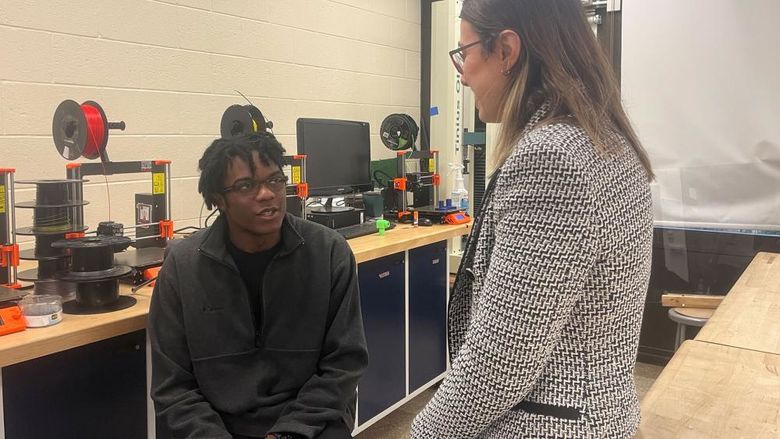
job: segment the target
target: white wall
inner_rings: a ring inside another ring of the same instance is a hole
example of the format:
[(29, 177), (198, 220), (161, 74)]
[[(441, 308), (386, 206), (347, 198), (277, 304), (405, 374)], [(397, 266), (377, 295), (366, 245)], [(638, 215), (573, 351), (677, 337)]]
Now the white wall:
[[(197, 221), (202, 201), (197, 193), (197, 161), (205, 147), (218, 135), (221, 114), (228, 105), (245, 102), (233, 90), (243, 91), (274, 124), (274, 131), (290, 153), (296, 150), (295, 121), (299, 116), (365, 120), (372, 125), (372, 159), (395, 157), (381, 145), (377, 133), (382, 119), (390, 113), (405, 112), (418, 119), (420, 79), (420, 0), (68, 0), (0, 0), (0, 167), (15, 167), (17, 180), (64, 177), (66, 161), (57, 154), (51, 139), (51, 121), (55, 108), (63, 99), (94, 100), (102, 104), (110, 120), (125, 120), (127, 131), (111, 133), (108, 150), (110, 160), (172, 159), (173, 216), (179, 226)], [(111, 219), (133, 224), (133, 193), (151, 190), (148, 174), (110, 177)], [(91, 202), (84, 215), (92, 228), (109, 217), (105, 180), (92, 176), (84, 197)], [(16, 201), (33, 199), (31, 187), (17, 186)], [(17, 224), (24, 227), (32, 222), (28, 211), (17, 209)]]

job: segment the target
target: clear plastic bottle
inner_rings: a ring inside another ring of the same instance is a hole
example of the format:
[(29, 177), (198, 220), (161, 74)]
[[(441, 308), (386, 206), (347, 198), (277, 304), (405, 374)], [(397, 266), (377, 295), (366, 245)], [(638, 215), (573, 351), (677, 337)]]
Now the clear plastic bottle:
[(455, 173), (454, 186), (451, 196), (453, 202), (453, 206), (463, 210), (467, 210), (469, 205), (469, 195), (464, 182), (463, 172), (464, 166), (460, 164), (450, 164), (451, 170)]

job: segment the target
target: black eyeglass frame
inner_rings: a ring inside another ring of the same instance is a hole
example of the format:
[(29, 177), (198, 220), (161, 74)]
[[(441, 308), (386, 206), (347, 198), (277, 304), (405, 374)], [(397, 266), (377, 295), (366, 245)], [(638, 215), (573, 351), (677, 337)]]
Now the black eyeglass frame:
[[(274, 193), (278, 193), (285, 189), (289, 180), (287, 175), (282, 174), (280, 175), (276, 175), (264, 180), (259, 180), (252, 178), (242, 178), (235, 181), (232, 185), (222, 188), (221, 193), (225, 194), (231, 192), (241, 195), (257, 194), (262, 186), (264, 186)], [(252, 184), (245, 192), (238, 186), (247, 182), (252, 182)], [(277, 183), (282, 183), (278, 189), (271, 186)]]
[(478, 44), (482, 43), (482, 39), (478, 39), (478, 40), (468, 44), (459, 47), (450, 51), (449, 52), (449, 56), (455, 68), (459, 74), (463, 73), (462, 67), (465, 60), (463, 53), (463, 51)]

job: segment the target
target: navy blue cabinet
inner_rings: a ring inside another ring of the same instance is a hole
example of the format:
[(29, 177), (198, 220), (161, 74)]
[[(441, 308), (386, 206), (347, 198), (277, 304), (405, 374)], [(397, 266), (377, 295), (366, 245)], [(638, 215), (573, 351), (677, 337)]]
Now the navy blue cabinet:
[(406, 396), (405, 331), (405, 278), (404, 253), (398, 253), (362, 263), (358, 265), (358, 274), (361, 297), (361, 303), (369, 356), (369, 365), (358, 385), (358, 423), (363, 423), (385, 410)]
[(446, 319), (447, 245), (446, 240), (422, 247), (409, 250), (409, 392), (410, 394), (446, 371)]
[(146, 437), (147, 425), (145, 330), (131, 333), (2, 368), (5, 439), (90, 438), (137, 439)]

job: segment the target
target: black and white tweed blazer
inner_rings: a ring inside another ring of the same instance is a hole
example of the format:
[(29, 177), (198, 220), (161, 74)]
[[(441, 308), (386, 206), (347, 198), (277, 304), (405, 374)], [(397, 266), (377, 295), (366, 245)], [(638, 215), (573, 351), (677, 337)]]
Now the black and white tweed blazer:
[(466, 250), (449, 304), (449, 338), (451, 370), (428, 405), (413, 421), (411, 437), (415, 439), (524, 438), (632, 438), (639, 422), (639, 404), (632, 376), (650, 270), (652, 230), (651, 196), (646, 175), (635, 153), (620, 136), (616, 142), (617, 154), (600, 155), (583, 130), (569, 123), (536, 124), (545, 115), (546, 105), (537, 112), (496, 178)]

